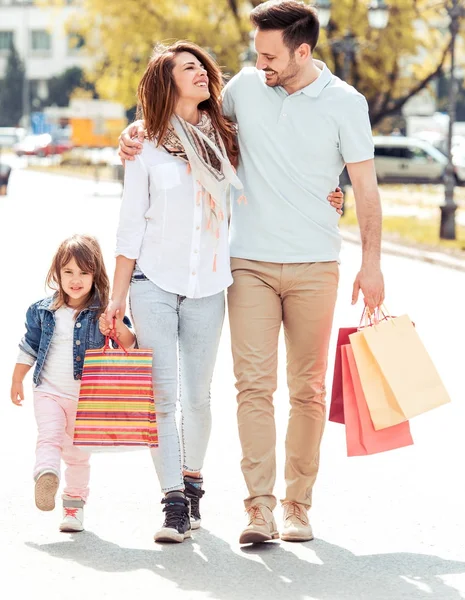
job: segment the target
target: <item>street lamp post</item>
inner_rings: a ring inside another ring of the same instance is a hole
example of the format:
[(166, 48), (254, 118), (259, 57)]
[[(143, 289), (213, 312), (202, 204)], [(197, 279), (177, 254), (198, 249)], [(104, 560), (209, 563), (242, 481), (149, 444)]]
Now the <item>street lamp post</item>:
[(24, 76), (22, 94), (22, 124), (27, 133), (30, 125), (30, 92), (28, 66), (29, 36), (29, 8), (30, 2), (27, 0), (22, 0), (23, 34), (23, 44)]
[(459, 0), (451, 0), (451, 4), (445, 6), (450, 20), (449, 25), (449, 29), (451, 37), (450, 48), (450, 75), (448, 105), (449, 124), (447, 146), (447, 155), (448, 161), (444, 176), (444, 190), (445, 194), (444, 203), (441, 207), (440, 239), (456, 240), (456, 233), (455, 214), (457, 206), (454, 200), (454, 191), (456, 183), (456, 179), (452, 154), (452, 141), (453, 131), (456, 115), (457, 91), (457, 83), (455, 75), (455, 66), (456, 40), (459, 29), (461, 19), (464, 15), (464, 7)]
[(245, 51), (241, 54), (240, 58), (242, 67), (246, 67), (255, 66), (256, 62), (256, 54), (254, 44), (254, 31), (249, 31), (249, 43)]
[[(337, 55), (343, 54), (344, 58), (342, 73), (342, 78), (345, 82), (349, 79), (351, 66), (356, 55), (359, 47), (357, 40), (353, 33), (348, 29), (342, 38), (330, 42)], [(374, 29), (383, 29), (387, 26), (389, 18), (389, 9), (384, 0), (372, 0), (368, 9), (368, 19), (370, 27)], [(331, 0), (320, 0), (314, 5), (318, 12), (319, 19), (321, 26), (326, 28), (330, 22), (331, 14)]]
[(358, 43), (356, 38), (351, 31), (347, 31), (343, 38), (333, 41), (332, 46), (337, 55), (343, 55), (344, 58), (342, 70), (342, 79), (347, 82), (350, 78), (351, 66), (358, 50)]
[[(348, 29), (343, 37), (329, 42), (337, 54), (343, 54), (344, 58), (342, 73), (342, 79), (347, 82), (350, 76), (351, 66), (356, 55), (359, 47), (358, 41), (351, 31)], [(372, 0), (368, 10), (368, 21), (371, 28), (376, 29), (383, 29), (387, 26), (389, 18), (389, 9), (384, 0)], [(331, 0), (317, 0), (315, 7), (317, 9), (320, 25), (325, 28), (329, 25), (331, 14)], [(350, 185), (350, 179), (345, 168), (340, 176), (340, 185), (344, 193), (347, 186)]]

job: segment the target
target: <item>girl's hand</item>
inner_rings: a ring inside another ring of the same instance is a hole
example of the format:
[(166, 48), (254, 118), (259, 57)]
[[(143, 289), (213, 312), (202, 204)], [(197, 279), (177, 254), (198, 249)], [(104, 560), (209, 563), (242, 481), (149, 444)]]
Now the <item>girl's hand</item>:
[(344, 201), (344, 195), (340, 187), (337, 187), (335, 191), (330, 193), (327, 198), (330, 203), (336, 210), (338, 214), (342, 215), (342, 209)]
[(22, 404), (21, 404), (24, 399), (24, 395), (23, 384), (22, 382), (15, 382), (13, 381), (12, 383), (10, 395), (11, 400), (14, 404), (18, 406), (22, 406)]

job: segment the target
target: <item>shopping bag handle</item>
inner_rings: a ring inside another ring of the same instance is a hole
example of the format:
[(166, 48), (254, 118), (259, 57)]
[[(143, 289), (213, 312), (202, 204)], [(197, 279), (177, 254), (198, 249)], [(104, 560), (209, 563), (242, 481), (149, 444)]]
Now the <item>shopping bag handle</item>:
[(103, 348), (104, 353), (108, 350), (110, 350), (110, 341), (111, 341), (115, 342), (118, 347), (122, 350), (123, 350), (125, 354), (128, 354), (128, 350), (122, 345), (117, 336), (116, 329), (116, 318), (114, 315), (113, 320), (113, 326), (111, 330), (110, 331), (109, 335), (105, 336), (105, 341), (104, 350)]
[(367, 305), (365, 305), (358, 328), (359, 330), (365, 327), (369, 327), (378, 325), (382, 321), (392, 319), (392, 317), (384, 304), (379, 307), (375, 308), (373, 312), (372, 312)]

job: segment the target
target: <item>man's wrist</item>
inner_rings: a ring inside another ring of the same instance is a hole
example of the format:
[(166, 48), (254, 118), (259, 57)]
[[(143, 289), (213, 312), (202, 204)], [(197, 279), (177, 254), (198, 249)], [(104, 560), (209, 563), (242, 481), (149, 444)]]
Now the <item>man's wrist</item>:
[(380, 270), (381, 268), (381, 259), (380, 255), (369, 255), (371, 256), (362, 257), (361, 270), (371, 270), (376, 269)]

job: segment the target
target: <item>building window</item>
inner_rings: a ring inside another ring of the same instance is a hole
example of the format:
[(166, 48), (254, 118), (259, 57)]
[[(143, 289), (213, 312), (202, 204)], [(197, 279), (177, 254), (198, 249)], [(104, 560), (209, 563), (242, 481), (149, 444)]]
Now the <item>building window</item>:
[(5, 54), (9, 52), (12, 44), (13, 44), (14, 38), (13, 31), (0, 31), (0, 53)]
[(68, 54), (75, 54), (83, 48), (85, 44), (85, 40), (83, 36), (78, 33), (74, 32), (69, 34), (68, 33), (67, 42), (68, 50)]
[(30, 32), (31, 34), (31, 48), (32, 52), (36, 53), (44, 53), (49, 54), (51, 50), (51, 37), (48, 31), (44, 30), (34, 30)]

